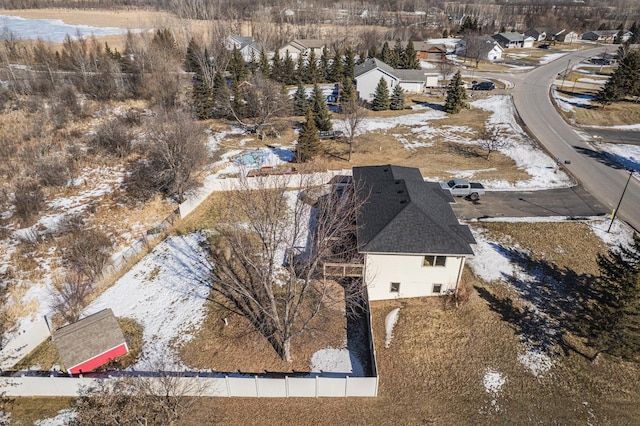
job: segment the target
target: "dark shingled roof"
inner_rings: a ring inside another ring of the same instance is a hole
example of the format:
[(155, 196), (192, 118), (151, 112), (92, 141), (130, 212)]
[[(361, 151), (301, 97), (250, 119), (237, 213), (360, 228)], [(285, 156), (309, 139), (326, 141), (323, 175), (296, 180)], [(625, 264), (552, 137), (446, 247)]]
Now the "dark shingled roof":
[(476, 243), (467, 225), (460, 224), (449, 204), (454, 201), (450, 193), (442, 189), (438, 183), (424, 181), (418, 168), (385, 165), (379, 166), (353, 167), (353, 175), (356, 186), (368, 198), (358, 215), (358, 243), (360, 252), (448, 255), (473, 255), (470, 244)]
[(106, 309), (84, 318), (76, 322), (60, 328), (53, 333), (53, 339), (66, 369), (71, 368), (85, 361), (103, 353), (126, 342), (119, 325), (111, 309)]

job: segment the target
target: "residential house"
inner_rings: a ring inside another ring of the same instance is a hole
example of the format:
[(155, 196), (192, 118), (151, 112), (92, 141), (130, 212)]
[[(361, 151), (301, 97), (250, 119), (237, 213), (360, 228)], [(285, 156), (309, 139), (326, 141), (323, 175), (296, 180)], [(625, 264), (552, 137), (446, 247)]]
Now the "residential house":
[(534, 37), (528, 36), (527, 35), (515, 32), (503, 32), (505, 33), (500, 33), (490, 36), (495, 40), (504, 48), (532, 48), (535, 40)]
[(388, 165), (353, 167), (353, 180), (356, 189), (368, 198), (358, 213), (356, 233), (359, 253), (364, 257), (364, 280), (370, 300), (416, 297), (456, 293), (466, 259), (474, 254), (471, 246), (475, 241), (467, 225), (460, 224), (450, 205), (454, 200), (450, 193), (442, 189), (437, 182), (425, 182), (418, 168)]
[(323, 50), (327, 43), (325, 40), (315, 39), (295, 39), (284, 46), (277, 51), (277, 54), (283, 59), (289, 54), (294, 61), (298, 60), (298, 57), (301, 55), (306, 58), (313, 51), (318, 59), (321, 55)]
[[(598, 30), (596, 31), (592, 31), (586, 32), (582, 34), (581, 39), (584, 40), (595, 41), (605, 43), (614, 43), (619, 32), (619, 30)], [(631, 31), (626, 30), (622, 32), (622, 36), (620, 42), (625, 42), (630, 39), (632, 35)]]
[(367, 101), (373, 100), (376, 88), (381, 78), (385, 79), (391, 91), (396, 85), (400, 85), (403, 90), (408, 93), (420, 93), (427, 87), (434, 87), (438, 85), (438, 73), (424, 70), (413, 70), (395, 69), (378, 59), (374, 58), (370, 58), (361, 64), (355, 66), (354, 71), (354, 76), (356, 83), (356, 87), (360, 98)]
[(574, 43), (578, 41), (580, 37), (579, 34), (574, 31), (568, 31), (570, 32), (565, 32), (561, 33), (556, 36), (556, 40), (557, 42), (566, 43), (570, 43), (568, 44)]
[(89, 372), (128, 352), (128, 347), (116, 318), (111, 309), (106, 309), (84, 318), (76, 322), (60, 328), (53, 333), (53, 340), (68, 374), (80, 374)]
[(488, 36), (473, 37), (473, 40), (469, 39), (461, 39), (456, 46), (455, 52), (459, 56), (482, 60), (494, 61), (502, 59), (502, 57), (504, 50), (496, 40)]
[(542, 41), (546, 41), (551, 42), (560, 41), (559, 37), (566, 32), (565, 29), (553, 28), (533, 28), (528, 30), (524, 33), (526, 36), (530, 36), (534, 38), (538, 42)]
[(249, 62), (253, 59), (257, 61), (260, 57), (261, 52), (263, 48), (262, 46), (256, 43), (253, 37), (243, 37), (236, 35), (229, 35), (225, 41), (225, 45), (228, 50), (233, 50), (234, 48), (240, 51), (245, 62)]
[[(445, 44), (434, 44), (426, 42), (420, 41), (412, 41), (413, 45), (416, 52), (417, 59), (423, 61), (443, 61), (447, 59), (446, 57), (447, 51)], [(401, 41), (400, 46), (405, 50), (408, 43), (407, 41)], [(395, 45), (388, 42), (392, 49)]]

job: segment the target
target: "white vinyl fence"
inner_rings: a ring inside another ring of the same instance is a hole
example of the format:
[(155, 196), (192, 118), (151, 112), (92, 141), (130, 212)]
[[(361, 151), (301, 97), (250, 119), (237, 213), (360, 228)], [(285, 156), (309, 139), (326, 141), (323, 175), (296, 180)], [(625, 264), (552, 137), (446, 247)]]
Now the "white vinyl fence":
[(218, 191), (229, 191), (244, 188), (261, 189), (278, 187), (285, 185), (289, 188), (300, 188), (306, 186), (309, 181), (313, 181), (317, 185), (325, 184), (330, 182), (332, 178), (338, 175), (352, 175), (352, 170), (343, 170), (329, 171), (324, 173), (281, 175), (274, 175), (250, 177), (232, 178), (221, 179), (215, 176), (206, 177), (203, 187), (200, 189), (179, 206), (180, 216), (182, 219), (189, 214), (197, 207), (211, 194)]
[[(176, 395), (193, 396), (226, 397), (372, 397), (377, 396), (378, 377), (282, 377), (276, 378), (256, 376), (246, 376), (238, 377), (221, 375), (216, 377), (202, 376), (173, 378), (171, 389)], [(82, 389), (96, 385), (99, 381), (112, 380), (108, 378), (64, 377), (53, 377), (16, 376), (12, 377), (0, 377), (0, 390), (10, 397), (77, 396)], [(142, 380), (158, 381), (158, 385), (149, 388), (157, 388), (160, 393), (167, 389), (160, 384), (163, 379), (150, 377), (146, 377)]]

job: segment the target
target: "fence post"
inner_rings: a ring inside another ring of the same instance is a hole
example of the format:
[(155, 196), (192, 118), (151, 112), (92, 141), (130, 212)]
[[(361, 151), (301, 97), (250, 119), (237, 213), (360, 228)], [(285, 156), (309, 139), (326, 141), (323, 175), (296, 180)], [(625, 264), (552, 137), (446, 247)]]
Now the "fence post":
[(348, 395), (349, 385), (349, 381), (350, 377), (348, 376), (346, 376), (345, 383), (345, 397), (350, 396)]
[(227, 391), (227, 396), (230, 397), (231, 397), (231, 393), (229, 381), (229, 376), (227, 375), (225, 375), (225, 380)]
[(315, 397), (318, 398), (319, 396), (319, 386), (318, 377), (316, 374), (315, 379)]
[(289, 377), (287, 376), (285, 376), (285, 392), (287, 399), (289, 396)]
[(255, 380), (256, 394), (259, 399), (260, 397), (260, 392), (258, 376), (256, 375), (254, 376)]

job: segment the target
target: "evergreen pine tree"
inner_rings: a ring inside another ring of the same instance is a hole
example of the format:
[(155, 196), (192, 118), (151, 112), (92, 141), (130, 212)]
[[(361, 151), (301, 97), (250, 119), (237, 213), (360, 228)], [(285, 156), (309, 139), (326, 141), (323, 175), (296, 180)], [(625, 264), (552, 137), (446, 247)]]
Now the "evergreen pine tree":
[(373, 46), (368, 49), (367, 56), (368, 59), (375, 58), (379, 57), (378, 56), (378, 53), (376, 48), (377, 47)]
[(316, 84), (314, 86), (311, 98), (311, 106), (317, 129), (321, 131), (328, 131), (332, 129), (331, 114), (327, 106), (325, 98), (320, 87)]
[(596, 101), (605, 106), (613, 102), (622, 100), (627, 96), (640, 96), (640, 50), (631, 50), (623, 55), (624, 49), (622, 46), (617, 55), (622, 58), (619, 62), (619, 65), (601, 90), (596, 96)]
[(377, 111), (388, 110), (390, 105), (389, 92), (388, 84), (385, 79), (381, 77), (375, 91), (374, 96), (372, 103), (372, 110)]
[(392, 63), (388, 64), (394, 68), (400, 68), (402, 65), (401, 60), (402, 62), (403, 53), (404, 51), (402, 47), (399, 39), (397, 39), (393, 48), (391, 52), (391, 62)]
[(246, 115), (246, 107), (243, 96), (238, 84), (234, 82), (231, 88), (232, 96), (233, 99), (231, 104), (233, 112), (237, 118), (244, 118)]
[(349, 46), (345, 51), (343, 63), (343, 69), (342, 78), (338, 81), (349, 80), (354, 80), (355, 54), (354, 52)]
[(305, 63), (304, 56), (300, 54), (296, 62), (295, 69), (295, 77), (297, 81), (299, 81), (306, 82), (307, 80), (306, 68)]
[(228, 66), (228, 70), (231, 75), (232, 80), (237, 83), (245, 81), (248, 75), (248, 68), (246, 63), (241, 53), (238, 49), (234, 47), (232, 51)]
[(630, 247), (621, 246), (610, 250), (607, 256), (600, 256), (598, 260), (601, 276), (590, 283), (589, 291), (590, 301), (586, 308), (586, 320), (583, 326), (586, 330), (591, 341), (597, 348), (603, 352), (630, 360), (637, 359), (640, 349), (640, 238), (639, 234), (634, 234), (633, 243)]
[(379, 58), (380, 60), (388, 65), (390, 65), (392, 60), (391, 54), (391, 50), (387, 41), (385, 41), (381, 50)]
[(314, 84), (318, 83), (320, 79), (319, 76), (320, 72), (318, 66), (318, 62), (314, 50), (311, 50), (307, 61), (306, 68), (306, 76), (305, 74), (306, 79), (304, 80), (308, 83)]
[(202, 74), (198, 67), (198, 71), (195, 75), (193, 81), (192, 95), (193, 109), (196, 116), (199, 120), (203, 120), (212, 118), (215, 104), (214, 90), (209, 85)]
[(250, 59), (248, 63), (247, 64), (249, 71), (253, 74), (258, 70), (259, 66), (259, 57), (255, 55), (255, 50), (251, 50)]
[(308, 97), (307, 97), (305, 89), (301, 82), (299, 82), (295, 93), (293, 99), (293, 115), (300, 116), (306, 113), (307, 110), (310, 106)]
[(291, 56), (288, 51), (282, 64), (281, 82), (287, 84), (295, 84), (296, 80), (295, 69), (295, 64)]
[(459, 113), (464, 106), (466, 98), (467, 98), (466, 91), (463, 84), (460, 71), (458, 70), (449, 84), (447, 90), (447, 94), (444, 108), (447, 113), (454, 114)]
[(201, 48), (195, 40), (194, 38), (191, 38), (187, 47), (185, 62), (185, 71), (190, 72), (196, 72), (200, 69), (200, 65), (198, 61), (198, 56), (201, 52)]
[(342, 105), (349, 105), (352, 100), (356, 95), (354, 86), (351, 80), (345, 80), (341, 85), (341, 90), (339, 95), (339, 99), (340, 109), (342, 113), (343, 111)]
[(405, 105), (405, 98), (403, 89), (398, 83), (394, 88), (390, 98), (390, 110), (400, 110), (404, 109)]
[(214, 100), (213, 109), (213, 116), (220, 118), (227, 117), (229, 112), (228, 106), (230, 97), (228, 88), (224, 77), (220, 71), (215, 73), (213, 85), (213, 96)]
[(277, 51), (273, 58), (270, 70), (269, 75), (273, 80), (279, 82), (284, 82), (283, 77), (282, 61)]
[(264, 49), (261, 49), (258, 68), (262, 75), (267, 76), (271, 75), (270, 74), (270, 66), (268, 57)]
[(403, 54), (403, 61), (402, 68), (407, 69), (420, 69), (420, 64), (418, 59), (416, 50), (415, 50), (413, 42), (409, 40)]
[(327, 81), (330, 70), (329, 65), (330, 61), (328, 49), (324, 46), (322, 52), (320, 59), (320, 63), (318, 71), (318, 83), (323, 83)]
[(300, 163), (308, 161), (320, 152), (320, 141), (318, 133), (318, 129), (316, 126), (314, 116), (310, 107), (306, 112), (306, 119), (298, 136), (297, 149), (297, 161)]
[(329, 78), (329, 82), (340, 82), (343, 77), (343, 68), (342, 55), (340, 50), (336, 50), (330, 67)]

